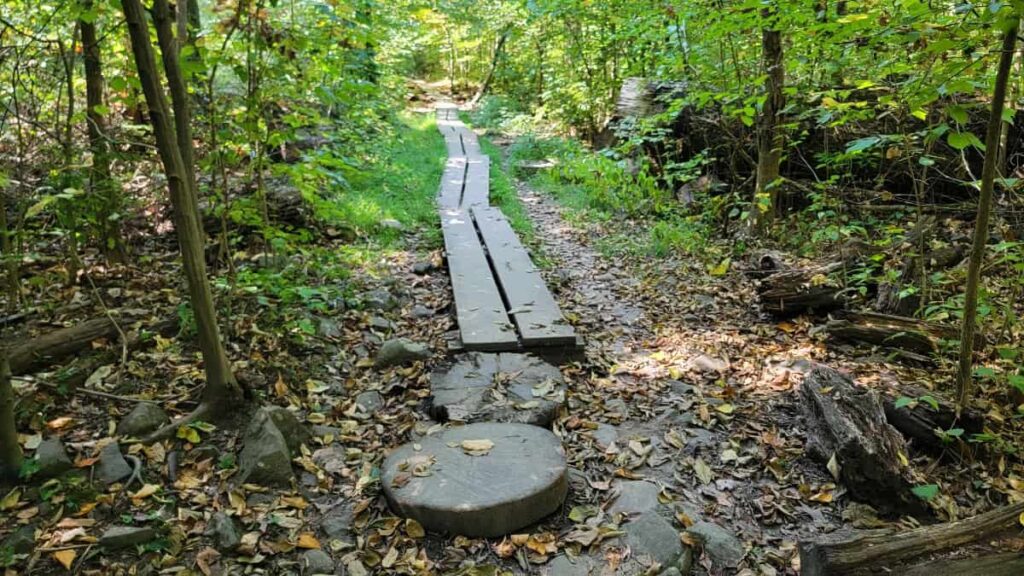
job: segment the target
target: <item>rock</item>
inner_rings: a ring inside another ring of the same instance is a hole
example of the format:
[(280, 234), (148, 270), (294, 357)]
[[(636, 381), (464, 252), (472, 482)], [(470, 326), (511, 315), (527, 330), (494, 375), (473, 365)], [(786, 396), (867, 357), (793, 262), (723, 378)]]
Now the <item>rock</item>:
[[(402, 516), (417, 519), (426, 529), (473, 537), (491, 537), (507, 534), (530, 525), (559, 509), (567, 493), (567, 467), (564, 451), (558, 438), (548, 430), (534, 426), (504, 423), (479, 423), (449, 429), (423, 438), (418, 444), (419, 450), (411, 443), (397, 448), (386, 459), (382, 467), (382, 486), (392, 510)], [(463, 441), (477, 441), (476, 445), (492, 443), (488, 449), (477, 455), (468, 454), (463, 448)]]
[(433, 271), (436, 267), (430, 262), (417, 262), (413, 267), (413, 272), (418, 275), (425, 275)]
[(121, 480), (127, 477), (132, 473), (133, 469), (124, 458), (120, 450), (118, 443), (115, 441), (108, 444), (101, 450), (96, 470), (96, 473), (99, 479), (106, 484), (112, 484)]
[(494, 354), (471, 353), (465, 355), (447, 370), (435, 372), (431, 377), (431, 416), (441, 421), (475, 422), (486, 421), (527, 423), (546, 427), (552, 422), (565, 398), (565, 383), (559, 368), (531, 355), (511, 353)]
[(351, 507), (347, 504), (341, 504), (331, 509), (321, 520), (321, 527), (323, 531), (329, 538), (341, 540), (350, 535), (354, 515)]
[(120, 421), (117, 429), (118, 435), (140, 437), (156, 430), (170, 421), (167, 415), (158, 405), (148, 402), (141, 402)]
[(399, 338), (386, 341), (381, 347), (376, 358), (375, 365), (379, 368), (384, 368), (406, 364), (410, 362), (428, 360), (431, 356), (431, 352), (427, 346), (404, 338)]
[(614, 398), (604, 403), (607, 412), (618, 415), (623, 418), (628, 418), (629, 414), (629, 408), (625, 401), (620, 398)]
[(393, 327), (392, 323), (388, 320), (379, 316), (375, 316), (370, 319), (370, 327), (379, 331), (385, 332), (390, 331)]
[(618, 492), (618, 496), (608, 508), (609, 514), (625, 514), (634, 515), (656, 510), (659, 505), (658, 495), (660, 490), (656, 484), (641, 480), (620, 480), (615, 483), (615, 488)]
[(395, 219), (382, 219), (379, 223), (380, 227), (385, 229), (389, 229), (393, 230), (400, 231), (404, 230), (404, 225), (399, 221)]
[(707, 521), (701, 521), (693, 524), (687, 531), (702, 542), (704, 551), (712, 561), (713, 566), (720, 570), (728, 569), (737, 567), (745, 555), (743, 543), (730, 532), (718, 525)]
[(41, 478), (52, 478), (58, 476), (71, 469), (73, 465), (65, 450), (63, 443), (58, 438), (51, 438), (41, 442), (36, 450), (35, 457), (38, 468), (37, 474)]
[(380, 392), (374, 390), (370, 390), (359, 394), (355, 400), (356, 405), (359, 406), (360, 411), (368, 414), (372, 414), (384, 406), (384, 399)]
[(616, 426), (602, 423), (599, 423), (597, 428), (591, 431), (591, 436), (594, 440), (599, 448), (605, 450), (615, 443), (618, 438), (618, 430)]
[(429, 318), (434, 316), (434, 311), (431, 309), (421, 305), (417, 305), (412, 308), (411, 312), (412, 318), (421, 319)]
[(312, 432), (315, 437), (333, 436), (335, 438), (339, 437), (342, 433), (341, 429), (336, 427), (325, 425), (314, 425), (312, 428)]
[(330, 446), (318, 449), (312, 453), (313, 462), (324, 471), (330, 474), (341, 474), (346, 468), (346, 453), (343, 447), (336, 444)]
[(575, 558), (571, 558), (561, 553), (542, 568), (542, 573), (546, 576), (589, 576), (593, 573), (601, 573), (595, 570), (595, 563), (589, 556), (580, 556)]
[(627, 543), (638, 561), (646, 565), (657, 563), (666, 568), (676, 564), (683, 553), (683, 547), (678, 533), (671, 523), (655, 512), (649, 511), (623, 526)]
[(5, 550), (10, 550), (15, 554), (30, 554), (35, 548), (35, 525), (27, 525), (19, 528), (0, 543), (0, 551)]
[(671, 380), (667, 383), (672, 394), (685, 397), (692, 396), (695, 392), (695, 386), (675, 380)]
[(221, 552), (229, 552), (235, 550), (240, 543), (241, 539), (236, 525), (233, 519), (221, 510), (213, 514), (208, 522), (204, 534), (213, 540), (215, 548)]
[(258, 429), (262, 427), (264, 422), (269, 419), (280, 432), (285, 440), (290, 455), (299, 456), (301, 445), (311, 442), (312, 433), (296, 416), (293, 412), (283, 407), (277, 406), (265, 406), (257, 410), (249, 427), (247, 434), (254, 435), (258, 433)]
[(157, 534), (156, 529), (149, 527), (119, 526), (112, 526), (105, 531), (99, 540), (99, 544), (105, 548), (110, 549), (116, 549), (134, 546), (146, 543), (156, 538)]
[(335, 569), (334, 563), (330, 556), (322, 550), (316, 549), (311, 549), (303, 552), (301, 562), (303, 575), (325, 574), (333, 574)]
[(691, 360), (691, 366), (695, 369), (703, 373), (710, 375), (718, 375), (726, 372), (729, 366), (728, 361), (702, 354)]
[(272, 487), (289, 487), (294, 476), (291, 466), (291, 459), (288, 445), (282, 433), (269, 417), (264, 417), (258, 422), (254, 420), (243, 441), (244, 446), (239, 459), (239, 473), (237, 477), (237, 484), (249, 482)]
[(373, 310), (389, 310), (394, 308), (398, 303), (388, 290), (381, 288), (369, 292), (363, 295), (362, 299), (362, 303), (365, 308)]
[(337, 339), (342, 337), (342, 331), (338, 323), (332, 319), (324, 318), (320, 318), (317, 325), (317, 335), (322, 338)]

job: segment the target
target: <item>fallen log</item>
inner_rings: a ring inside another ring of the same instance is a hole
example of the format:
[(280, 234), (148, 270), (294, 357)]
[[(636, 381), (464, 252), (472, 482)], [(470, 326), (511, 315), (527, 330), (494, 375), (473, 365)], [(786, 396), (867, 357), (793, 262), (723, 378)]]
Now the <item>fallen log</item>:
[(871, 504), (882, 514), (891, 515), (908, 514), (921, 516), (928, 512), (927, 505), (910, 491), (914, 485), (904, 464), (908, 453), (906, 443), (898, 431), (887, 423), (880, 398), (873, 390), (856, 386), (849, 377), (827, 366), (816, 366), (806, 377), (801, 387), (802, 405), (807, 426), (807, 452), (814, 459), (830, 468), (847, 488), (854, 499)]
[(758, 288), (762, 309), (771, 314), (778, 316), (787, 316), (800, 314), (809, 311), (824, 312), (843, 307), (846, 302), (842, 287), (831, 285), (827, 282), (829, 274), (843, 268), (843, 262), (835, 262), (824, 265), (783, 271), (768, 276), (761, 281)]
[(1024, 573), (1024, 553), (1018, 552), (1011, 552), (1007, 553), (999, 553), (953, 560), (940, 560), (915, 566), (902, 573), (902, 576), (963, 576), (967, 575), (990, 576), (1019, 576)]
[(958, 335), (956, 329), (911, 318), (877, 313), (864, 312), (846, 314), (840, 318), (829, 321), (826, 325), (826, 330), (831, 337), (841, 340), (899, 349), (917, 354), (930, 355), (939, 352), (939, 342), (944, 339), (956, 339)]
[[(916, 558), (956, 549), (975, 542), (981, 542), (1002, 533), (1019, 529), (1019, 517), (1024, 511), (1024, 503), (1004, 507), (960, 521), (923, 527), (896, 534), (880, 531), (830, 536), (814, 541), (800, 541), (799, 546), (802, 576), (859, 576), (873, 574), (905, 574), (910, 573), (935, 575), (943, 572), (908, 572), (898, 569)], [(991, 572), (972, 568), (967, 573), (987, 576), (991, 574), (1020, 574), (1021, 572)], [(990, 564), (1004, 559), (987, 557), (985, 561)], [(964, 574), (964, 572), (948, 572), (944, 574)], [(1018, 553), (1016, 561), (1021, 560)]]
[[(912, 442), (912, 446), (933, 452), (940, 452), (950, 446), (936, 431), (962, 430), (962, 438), (967, 439), (970, 435), (984, 432), (984, 415), (969, 408), (963, 409), (958, 417), (954, 406), (929, 390), (915, 387), (905, 387), (901, 390), (902, 396), (912, 399), (911, 403), (897, 407), (897, 397), (891, 396), (885, 399), (884, 408), (887, 421), (907, 439)], [(919, 400), (927, 397), (931, 402)]]

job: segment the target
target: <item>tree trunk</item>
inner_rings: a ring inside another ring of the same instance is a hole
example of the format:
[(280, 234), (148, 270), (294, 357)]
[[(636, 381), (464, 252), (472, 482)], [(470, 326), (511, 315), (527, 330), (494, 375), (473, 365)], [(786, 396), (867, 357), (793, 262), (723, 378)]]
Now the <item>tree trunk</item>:
[(504, 46), (511, 31), (510, 27), (506, 27), (502, 32), (500, 36), (494, 52), (489, 70), (486, 77), (471, 101), (471, 105), (476, 105), (488, 91), (494, 75), (499, 65), (504, 50)]
[(22, 462), (22, 452), (18, 441), (14, 410), (14, 396), (11, 384), (11, 378), (6, 349), (0, 348), (0, 483), (16, 481)]
[(1019, 23), (1019, 19), (1014, 18), (1004, 33), (986, 136), (986, 151), (981, 177), (980, 193), (977, 216), (969, 260), (957, 378), (957, 401), (960, 408), (966, 405), (972, 396), (972, 379), (973, 357), (980, 275), (989, 232), (989, 216), (998, 161), (1002, 115)]
[(8, 312), (15, 312), (21, 303), (19, 256), (15, 253), (14, 244), (7, 216), (7, 208), (5, 200), (0, 196), (0, 251), (4, 262)]
[[(87, 112), (87, 129), (92, 159), (92, 169), (90, 175), (92, 193), (99, 198), (102, 209), (97, 227), (101, 248), (108, 258), (120, 262), (124, 261), (125, 251), (120, 229), (119, 213), (122, 208), (122, 195), (117, 183), (111, 178), (111, 158), (109, 145), (105, 136), (106, 124), (104, 114), (101, 113), (104, 103), (104, 81), (99, 43), (95, 23), (91, 21), (80, 20), (79, 24), (83, 46), (86, 88)], [(88, 11), (93, 4), (92, 0), (84, 0), (83, 9)]]
[(195, 173), (194, 156), (192, 140), (191, 111), (187, 87), (179, 62), (180, 49), (174, 33), (176, 22), (170, 8), (168, 0), (154, 0), (152, 14), (171, 98), (175, 128), (178, 146), (184, 167), (188, 175), (187, 182), (194, 196), (198, 196)]
[[(166, 173), (170, 198), (174, 210), (176, 230), (205, 368), (206, 378), (202, 404), (195, 414), (207, 413), (214, 416), (226, 414), (217, 408), (228, 406), (242, 397), (241, 390), (233, 374), (221, 340), (204, 258), (204, 236), (200, 221), (195, 182), (191, 177), (193, 173), (185, 164), (179, 144), (187, 148), (191, 158), (191, 140), (177, 137), (166, 96), (161, 86), (156, 63), (141, 0), (121, 0), (130, 35), (134, 58), (149, 109), (158, 151)], [(172, 91), (180, 96), (185, 94), (183, 85), (173, 86), (173, 79), (169, 77)], [(172, 21), (164, 18), (161, 23), (166, 28), (160, 34), (166, 38)], [(187, 112), (188, 100), (184, 98), (174, 104)], [(166, 9), (166, 0), (157, 0), (157, 13), (161, 4)]]
[(766, 97), (758, 120), (757, 133), (758, 161), (757, 159), (755, 194), (752, 210), (755, 225), (763, 229), (771, 223), (779, 209), (778, 184), (782, 151), (782, 142), (781, 133), (778, 127), (778, 115), (785, 105), (783, 53), (781, 31), (777, 29), (777, 8), (773, 6), (762, 10), (762, 18), (766, 20), (762, 29), (762, 62), (763, 72), (766, 76), (765, 91)]

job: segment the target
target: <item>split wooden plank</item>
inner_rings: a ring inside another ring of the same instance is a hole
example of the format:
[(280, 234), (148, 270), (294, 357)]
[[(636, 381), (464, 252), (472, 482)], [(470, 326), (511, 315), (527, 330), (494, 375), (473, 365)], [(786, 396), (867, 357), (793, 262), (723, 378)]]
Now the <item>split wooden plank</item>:
[(510, 314), (516, 323), (524, 346), (571, 346), (576, 344), (576, 332), (565, 320), (555, 299), (549, 290), (540, 272), (533, 263), (528, 253), (502, 212), (496, 208), (478, 205), (472, 208), (472, 212), (493, 264), (493, 268), (510, 308)]
[(467, 209), (477, 206), (489, 206), (489, 189), (490, 159), (486, 156), (474, 157), (467, 158), (467, 166), (464, 189), (460, 207)]
[(504, 351), (519, 349), (519, 344), (515, 329), (512, 325), (469, 212), (464, 210), (442, 209), (440, 215), (461, 340), (465, 350)]
[(457, 209), (461, 204), (466, 173), (466, 161), (462, 156), (448, 159), (442, 178), (438, 198), (438, 204), (443, 209)]

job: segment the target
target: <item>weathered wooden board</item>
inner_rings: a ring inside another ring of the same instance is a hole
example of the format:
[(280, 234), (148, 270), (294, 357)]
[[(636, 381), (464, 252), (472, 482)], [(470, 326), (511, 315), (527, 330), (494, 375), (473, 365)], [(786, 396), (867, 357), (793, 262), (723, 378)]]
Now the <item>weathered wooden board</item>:
[(510, 307), (510, 313), (518, 328), (524, 346), (572, 346), (576, 344), (576, 335), (573, 328), (565, 320), (556, 301), (548, 289), (540, 272), (533, 263), (527, 251), (518, 238), (506, 217), (496, 208), (479, 205), (472, 208), (472, 212), (491, 259), (499, 283)]
[(469, 213), (463, 210), (441, 209), (440, 215), (461, 340), (466, 350), (497, 351), (516, 350), (519, 346), (515, 329), (509, 319), (507, 311)]
[(457, 209), (461, 204), (466, 173), (466, 163), (464, 157), (456, 157), (448, 159), (445, 169), (443, 173), (438, 196), (438, 204), (443, 209)]
[(460, 207), (467, 209), (476, 206), (489, 206), (489, 180), (490, 168), (489, 156), (480, 156), (475, 158), (467, 158), (467, 165), (464, 190)]

